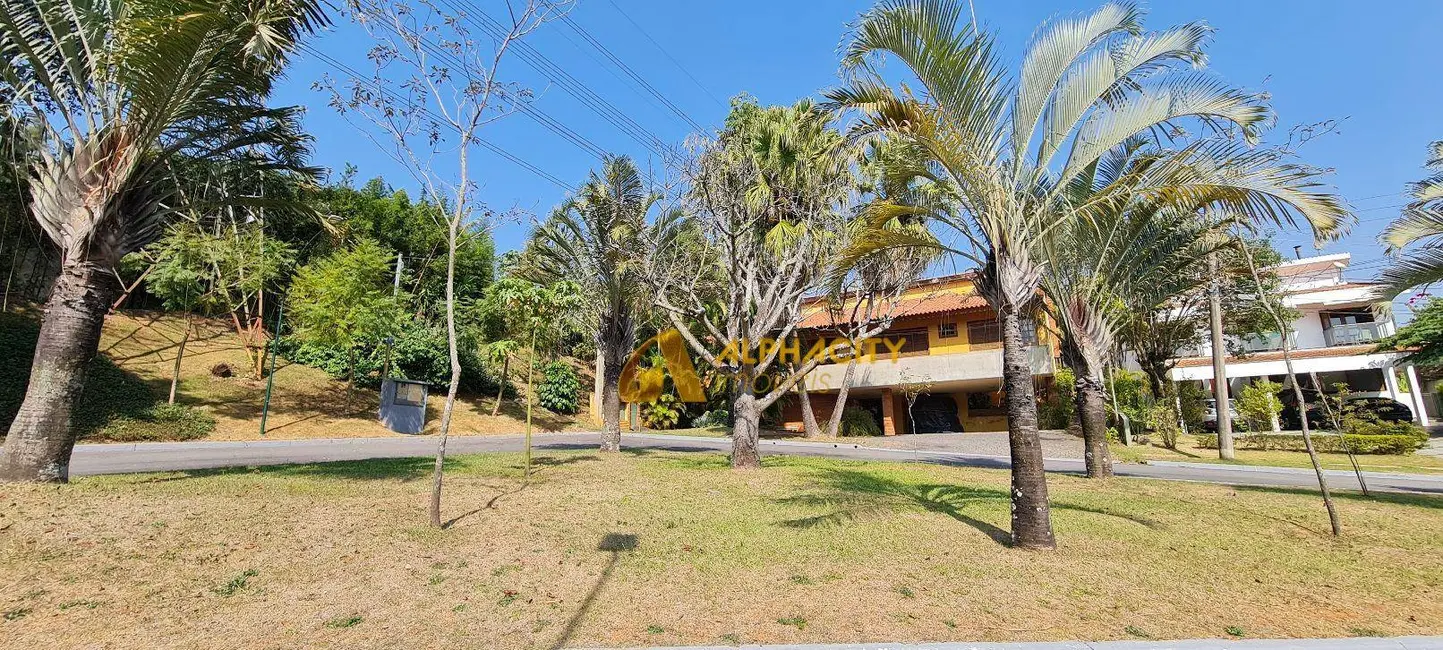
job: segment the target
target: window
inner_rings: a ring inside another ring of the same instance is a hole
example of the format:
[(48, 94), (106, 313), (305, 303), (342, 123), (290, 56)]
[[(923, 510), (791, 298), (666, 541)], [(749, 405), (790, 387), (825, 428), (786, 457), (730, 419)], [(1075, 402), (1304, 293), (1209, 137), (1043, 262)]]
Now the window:
[(405, 406), (423, 406), (425, 403), (425, 387), (421, 384), (413, 383), (397, 382), (394, 404)]
[(967, 409), (969, 417), (1005, 414), (1005, 409), (1002, 405), (1002, 392), (975, 393), (967, 393)]
[(968, 343), (974, 345), (981, 344), (996, 343), (1001, 341), (1001, 336), (999, 323), (994, 320), (969, 321), (967, 325), (968, 331)]
[(938, 338), (954, 338), (958, 336), (957, 322), (945, 322), (938, 325)]
[[(883, 335), (883, 338), (889, 341), (891, 346), (897, 346), (897, 354), (903, 354), (921, 352), (927, 352), (929, 348), (928, 332), (925, 328), (917, 329), (900, 330), (890, 331)], [(878, 344), (877, 351), (878, 356), (890, 354), (894, 348)]]
[(1038, 345), (1037, 328), (1036, 321), (1030, 318), (1024, 318), (1021, 322), (1020, 326), (1023, 342), (1029, 345)]

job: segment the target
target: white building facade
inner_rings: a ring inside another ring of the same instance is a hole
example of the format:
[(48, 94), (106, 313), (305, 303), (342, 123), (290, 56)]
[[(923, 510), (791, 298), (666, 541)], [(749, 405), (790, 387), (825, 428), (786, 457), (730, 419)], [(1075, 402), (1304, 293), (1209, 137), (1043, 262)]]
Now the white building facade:
[[(1437, 413), (1436, 401), (1423, 393), (1416, 369), (1403, 361), (1404, 352), (1374, 352), (1375, 342), (1396, 332), (1393, 320), (1373, 313), (1370, 306), (1376, 302), (1376, 284), (1346, 280), (1343, 276), (1352, 256), (1344, 253), (1288, 260), (1277, 267), (1284, 293), (1284, 303), (1302, 314), (1291, 324), (1290, 344), (1294, 369), (1304, 387), (1311, 387), (1314, 373), (1320, 386), (1329, 389), (1336, 383), (1346, 383), (1354, 396), (1388, 397), (1411, 407), (1416, 421), (1426, 426)], [(1285, 384), (1286, 372), (1279, 335), (1263, 338), (1231, 342), (1247, 352), (1243, 356), (1227, 358), (1226, 379), (1233, 395), (1249, 382), (1264, 378)], [(1214, 375), (1206, 332), (1203, 344), (1197, 350), (1187, 350), (1170, 374), (1173, 381), (1203, 381), (1211, 388)]]

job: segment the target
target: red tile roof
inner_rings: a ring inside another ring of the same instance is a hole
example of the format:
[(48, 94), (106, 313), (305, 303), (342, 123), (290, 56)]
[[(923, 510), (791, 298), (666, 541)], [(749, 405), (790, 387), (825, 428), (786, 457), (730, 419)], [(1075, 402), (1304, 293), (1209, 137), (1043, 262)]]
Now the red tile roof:
[[(1293, 360), (1303, 359), (1350, 356), (1371, 353), (1376, 347), (1375, 343), (1365, 344), (1293, 350), (1291, 356)], [(1283, 351), (1271, 351), (1250, 354), (1245, 357), (1231, 357), (1226, 358), (1226, 363), (1246, 363), (1255, 362), (1278, 361), (1283, 359)], [(1211, 366), (1211, 357), (1191, 357), (1179, 360), (1177, 364), (1179, 368)]]
[[(893, 312), (894, 318), (908, 317), (989, 309), (985, 299), (977, 295), (962, 295), (954, 293), (939, 293), (939, 294), (901, 300)], [(833, 315), (824, 310), (818, 310), (808, 315), (799, 323), (798, 328), (820, 328), (829, 327), (834, 324)], [(844, 318), (849, 314), (837, 314), (836, 318)]]

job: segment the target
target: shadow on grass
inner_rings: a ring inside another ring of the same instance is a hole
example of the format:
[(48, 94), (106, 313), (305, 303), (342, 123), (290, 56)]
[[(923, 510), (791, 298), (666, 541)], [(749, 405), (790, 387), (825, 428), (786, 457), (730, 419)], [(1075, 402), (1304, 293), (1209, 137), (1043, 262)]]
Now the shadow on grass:
[[(1443, 509), (1443, 488), (1410, 488), (1420, 493), (1415, 494), (1394, 492), (1372, 491), (1370, 496), (1364, 496), (1360, 491), (1344, 490), (1334, 487), (1331, 494), (1334, 499), (1345, 501), (1357, 501), (1378, 502), (1399, 505), (1438, 509)], [(1278, 487), (1244, 486), (1231, 486), (1238, 492), (1252, 492), (1308, 496), (1320, 498), (1318, 489)]]
[[(1000, 489), (929, 483), (914, 484), (881, 476), (868, 471), (845, 469), (822, 469), (817, 475), (825, 491), (777, 499), (779, 503), (833, 509), (830, 513), (779, 522), (783, 527), (806, 528), (842, 524), (859, 519), (889, 515), (903, 509), (915, 508), (944, 514), (981, 532), (1000, 545), (1011, 545), (1010, 532), (969, 514), (968, 510), (990, 502), (1001, 505), (1009, 503), (1009, 492)], [(1145, 517), (1054, 500), (1050, 503), (1053, 510), (1079, 511), (1119, 518), (1153, 529), (1160, 527), (1157, 523)]]
[(556, 642), (551, 646), (552, 650), (557, 650), (566, 647), (587, 614), (608, 582), (623, 553), (634, 551), (639, 544), (637, 535), (626, 533), (606, 533), (598, 543), (597, 550), (611, 554), (601, 574), (564, 627)]

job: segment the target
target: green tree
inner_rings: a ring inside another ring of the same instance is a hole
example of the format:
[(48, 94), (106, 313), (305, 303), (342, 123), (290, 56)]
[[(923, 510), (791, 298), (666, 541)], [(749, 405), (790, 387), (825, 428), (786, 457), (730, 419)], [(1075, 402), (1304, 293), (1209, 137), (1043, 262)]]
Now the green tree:
[(392, 284), (393, 255), (374, 241), (363, 238), (350, 249), (338, 251), (299, 269), (292, 284), (288, 298), (291, 319), (296, 335), (300, 340), (347, 350), (348, 396), (354, 388), (356, 350), (364, 346), (374, 346), (387, 336), (397, 332), (406, 318)]
[(175, 404), (183, 357), (193, 328), (193, 314), (207, 298), (210, 275), (210, 251), (208, 239), (189, 225), (181, 225), (171, 229), (167, 236), (149, 249), (153, 262), (152, 270), (146, 277), (147, 290), (163, 300), (165, 310), (186, 312), (186, 319), (181, 340), (178, 345), (169, 390), (168, 403)]
[(1388, 246), (1388, 252), (1399, 255), (1394, 262), (1379, 277), (1386, 285), (1383, 298), (1390, 300), (1413, 288), (1431, 284), (1443, 279), (1443, 248), (1438, 245), (1443, 239), (1443, 139), (1429, 144), (1426, 165), (1430, 172), (1429, 176), (1411, 184), (1408, 189), (1411, 199), (1397, 219), (1390, 223), (1379, 237)]
[(1237, 412), (1247, 425), (1248, 429), (1254, 432), (1269, 431), (1276, 432), (1280, 430), (1279, 417), (1283, 407), (1279, 394), (1284, 386), (1264, 378), (1250, 383), (1241, 390), (1237, 402)]
[(1443, 367), (1443, 298), (1430, 298), (1422, 307), (1414, 310), (1412, 320), (1406, 325), (1399, 328), (1395, 334), (1379, 341), (1376, 349), (1383, 351), (1407, 351), (1405, 361), (1432, 369)]
[[(955, 217), (939, 219), (941, 226), (956, 230), (963, 245), (944, 250), (974, 262), (983, 270), (979, 289), (999, 316), (1003, 337), (1003, 370), (1012, 463), (1012, 533), (1014, 546), (1029, 548), (1054, 548), (1028, 351), (1022, 339), (1021, 320), (1036, 298), (1045, 262), (1036, 255), (1035, 239), (1068, 220), (1082, 218), (1105, 204), (1071, 205), (1068, 190), (1103, 158), (1135, 137), (1197, 118), (1204, 126), (1234, 128), (1251, 144), (1269, 116), (1261, 97), (1240, 92), (1191, 70), (1205, 61), (1201, 48), (1211, 31), (1204, 23), (1190, 23), (1156, 32), (1143, 31), (1140, 11), (1130, 4), (1107, 4), (1090, 14), (1054, 19), (1041, 28), (1024, 54), (1015, 82), (1008, 75), (990, 37), (965, 21), (967, 6), (958, 0), (888, 0), (862, 16), (844, 47), (843, 67), (849, 84), (826, 94), (832, 103), (859, 113), (856, 136), (881, 133), (913, 142), (925, 158), (916, 166), (948, 184), (958, 208)], [(909, 83), (893, 91), (879, 66), (888, 56), (903, 63), (922, 91), (914, 94)], [(852, 256), (887, 246), (920, 245), (914, 238), (880, 232)], [(1264, 202), (1259, 208), (1281, 213), (1282, 207)]]
[(586, 320), (590, 321), (598, 354), (596, 370), (601, 377), (601, 411), (603, 423), (601, 451), (612, 452), (620, 450), (620, 412), (619, 381), (621, 370), (636, 343), (636, 313), (647, 296), (639, 258), (644, 245), (648, 214), (662, 195), (648, 190), (632, 159), (625, 157), (604, 158), (601, 174), (594, 172), (576, 195), (557, 208), (546, 222), (534, 232), (526, 253), (541, 281), (554, 282), (568, 279), (580, 283)]
[[(532, 410), (536, 395), (534, 379), (537, 362), (538, 341), (551, 344), (565, 331), (575, 331), (577, 325), (574, 319), (582, 304), (581, 287), (574, 282), (565, 281), (544, 285), (512, 276), (502, 278), (492, 288), (495, 303), (505, 308), (526, 333), (530, 341), (527, 368), (525, 450), (525, 476), (529, 481), (531, 461)], [(554, 350), (554, 345), (547, 345), (547, 350)]]
[(101, 328), (114, 291), (113, 274), (122, 256), (147, 244), (163, 230), (164, 220), (185, 197), (176, 193), (172, 164), (179, 159), (227, 158), (240, 165), (303, 170), (306, 138), (296, 130), (297, 109), (266, 106), (273, 83), (300, 37), (327, 22), (318, 2), (307, 0), (6, 0), (0, 3), (0, 71), (12, 93), (11, 113), (38, 128), (41, 154), (30, 177), (31, 213), (62, 252), (63, 265), (45, 313), (26, 397), (12, 424), (0, 460), (0, 481), (66, 481), (75, 437), (69, 418), (84, 385), (84, 369), (97, 350)]

